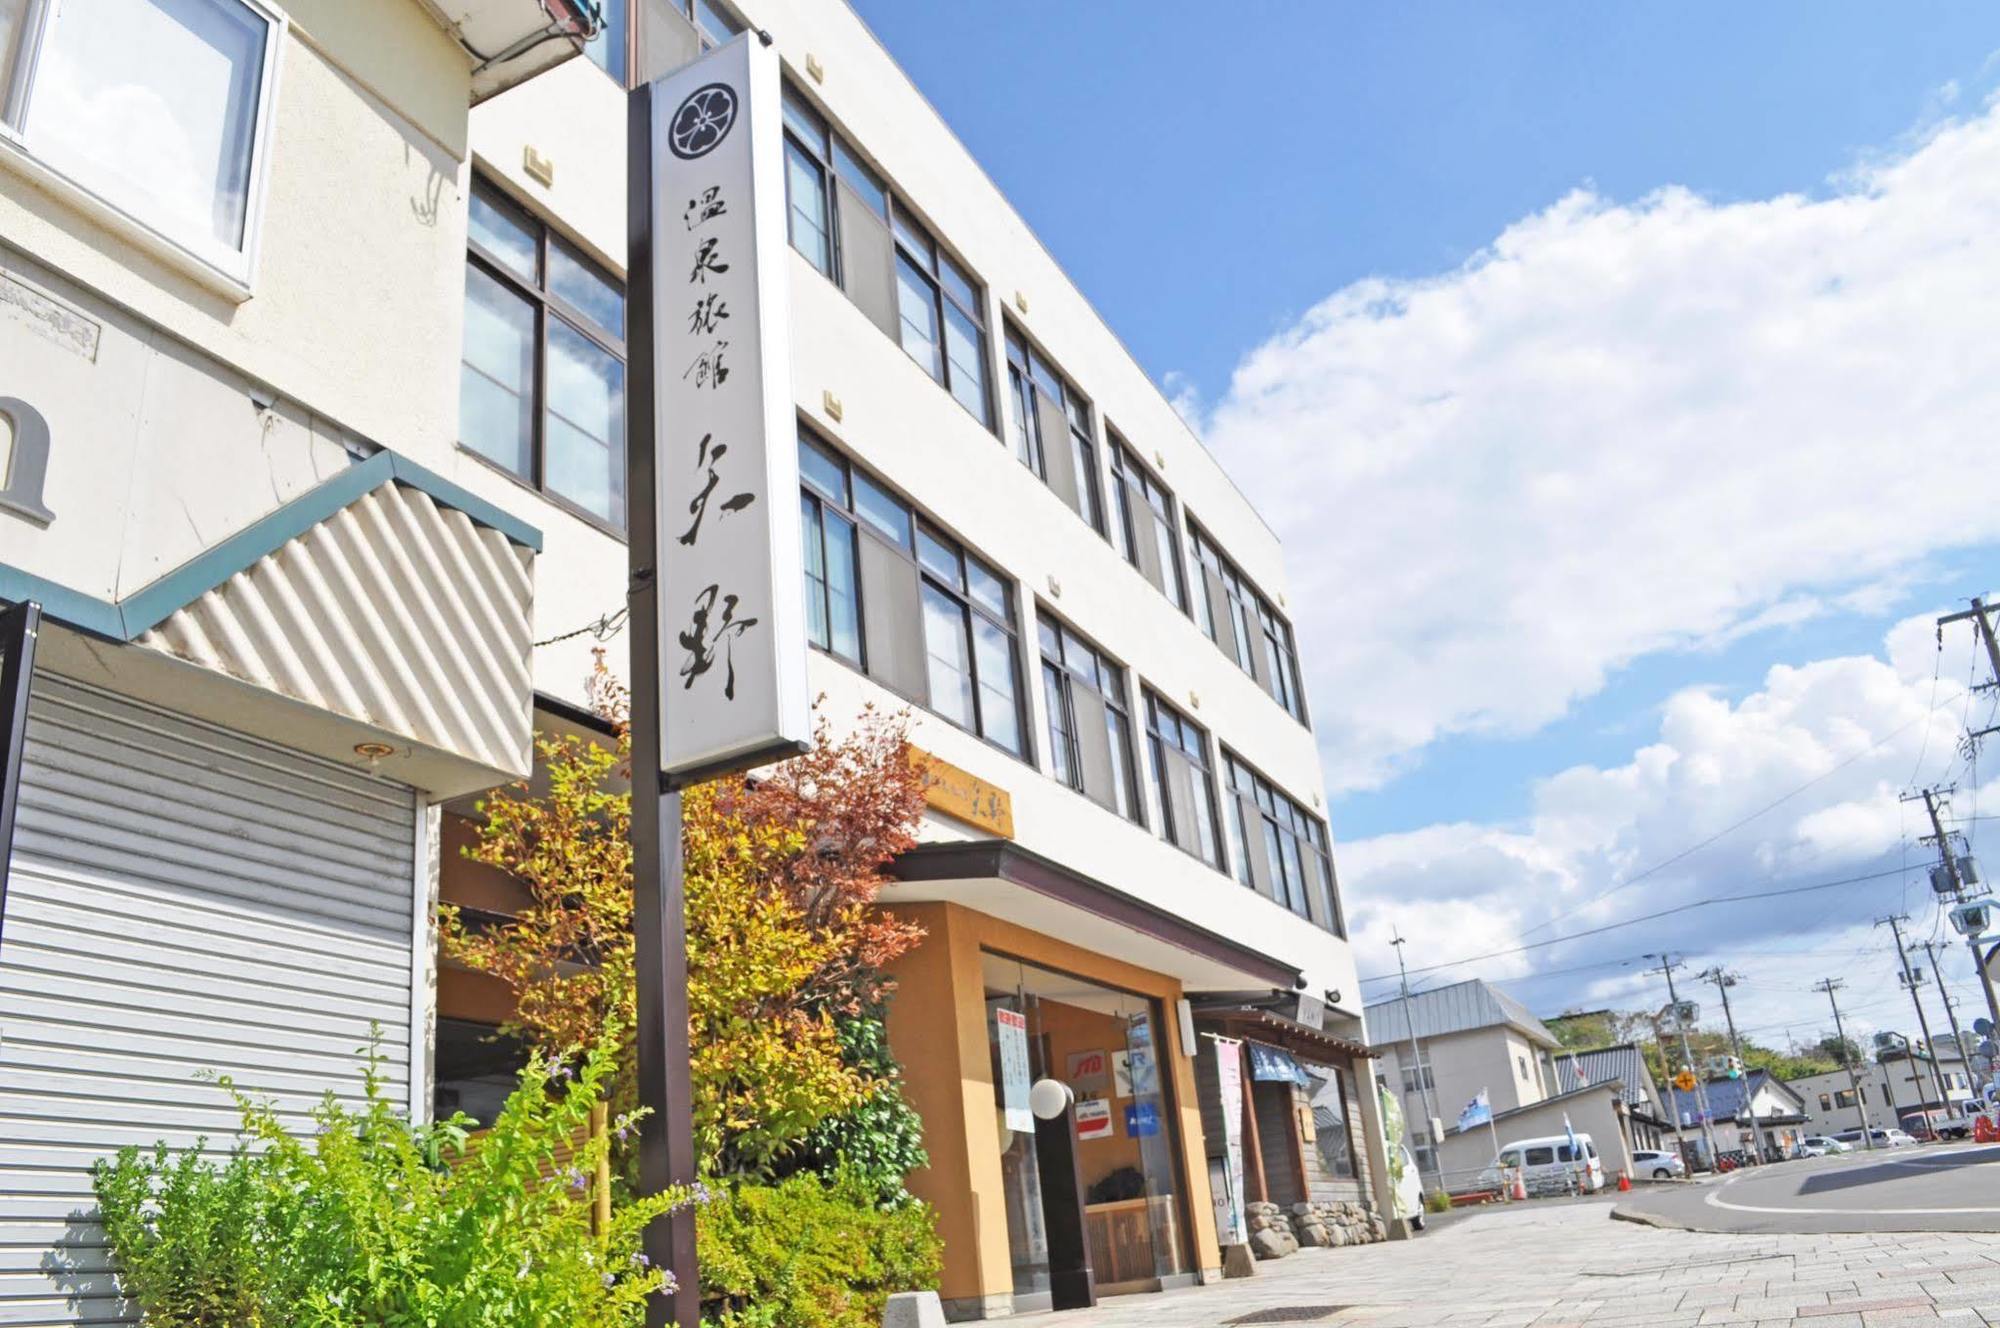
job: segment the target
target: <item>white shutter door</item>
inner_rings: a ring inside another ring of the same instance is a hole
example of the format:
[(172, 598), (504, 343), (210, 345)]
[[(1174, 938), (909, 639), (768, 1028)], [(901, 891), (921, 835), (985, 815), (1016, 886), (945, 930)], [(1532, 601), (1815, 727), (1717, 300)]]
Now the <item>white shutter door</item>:
[(252, 1095), (273, 1099), (286, 1125), (299, 1128), (326, 1089), (354, 1100), (372, 1025), (379, 1025), (383, 1072), (392, 1098), (407, 1105), (410, 1061), (415, 808), (409, 788), (46, 676), (31, 703), (12, 868), (0, 945), (0, 1325), (67, 1325), (120, 1320), (106, 1253), (91, 1223), (90, 1163), (128, 1144), (190, 1146), (202, 1135), (218, 1153), (232, 1144), (237, 1112), (200, 1071), (226, 1073)]

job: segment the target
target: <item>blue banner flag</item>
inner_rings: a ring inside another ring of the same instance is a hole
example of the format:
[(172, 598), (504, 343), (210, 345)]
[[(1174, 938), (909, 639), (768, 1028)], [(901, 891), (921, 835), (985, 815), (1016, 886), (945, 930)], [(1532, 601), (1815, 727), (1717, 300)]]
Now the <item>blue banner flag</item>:
[(1459, 1131), (1464, 1132), (1480, 1125), (1489, 1124), (1493, 1118), (1488, 1089), (1483, 1089), (1462, 1111), (1458, 1119), (1457, 1126)]

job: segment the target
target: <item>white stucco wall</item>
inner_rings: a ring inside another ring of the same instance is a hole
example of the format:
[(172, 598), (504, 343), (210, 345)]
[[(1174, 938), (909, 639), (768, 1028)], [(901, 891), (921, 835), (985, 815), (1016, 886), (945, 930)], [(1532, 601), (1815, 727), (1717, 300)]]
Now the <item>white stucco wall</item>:
[[(1024, 608), (1019, 626), (1037, 755), (1045, 753), (1046, 717), (1035, 666), (1034, 600), (1041, 599), (1131, 670), (1135, 724), (1143, 731), (1138, 684), (1152, 687), (1318, 815), (1323, 813), (1323, 782), (1312, 737), (1014, 457), (1004, 431), (984, 428), (807, 262), (791, 254), (794, 397), (814, 427), (1017, 581)], [(1101, 464), (1108, 421), (1156, 468), (1184, 507), (1282, 610), (1286, 581), (1278, 541), (979, 168), (853, 14), (844, 6), (767, 0), (738, 7), (772, 35), (794, 81), (822, 100), (829, 115), (985, 285), (994, 395), (1005, 399), (1002, 307), (1094, 404)], [(1359, 1010), (1350, 947), (1045, 776), (931, 715), (917, 716), (918, 742), (1013, 795), (1017, 842), (1305, 969), (1314, 989), (1334, 989)], [(479, 168), (614, 270), (624, 250), (624, 101), (611, 79), (579, 60), (476, 109), (470, 143)], [(543, 508), (548, 544), (538, 568), (538, 635), (547, 636), (584, 624), (622, 601), (624, 549), (589, 526)], [(814, 656), (811, 681), (836, 716), (901, 701), (834, 660)], [(537, 686), (578, 699), (591, 645), (588, 638), (537, 651)], [(504, 505), (510, 498), (477, 466), (447, 473)], [(521, 165), (529, 148), (555, 168), (550, 186), (530, 178)], [(809, 52), (826, 72), (823, 84), (804, 75)], [(828, 391), (844, 406), (838, 422), (822, 408)], [(969, 832), (939, 820), (930, 833), (947, 837)], [(1155, 792), (1147, 822), (1160, 824)]]

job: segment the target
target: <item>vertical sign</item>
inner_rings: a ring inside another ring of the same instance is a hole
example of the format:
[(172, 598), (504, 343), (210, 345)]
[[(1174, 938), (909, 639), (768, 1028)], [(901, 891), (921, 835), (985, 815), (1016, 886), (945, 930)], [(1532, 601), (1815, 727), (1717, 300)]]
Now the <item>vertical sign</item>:
[(661, 769), (674, 786), (802, 751), (810, 731), (801, 578), (795, 406), (791, 386), (778, 58), (755, 34), (746, 33), (657, 82), (652, 88), (652, 189), (653, 295)]
[(1227, 1193), (1214, 1196), (1219, 1243), (1225, 1245), (1244, 1244), (1248, 1237), (1243, 1198), (1244, 1169), (1242, 1134), (1243, 1089), (1240, 1044), (1238, 1040), (1217, 1037), (1211, 1040), (1217, 1062), (1219, 1096), (1222, 1108)]
[(1036, 1125), (1029, 1105), (1030, 1073), (1027, 1037), (1027, 1021), (1022, 1013), (1002, 1007), (995, 1010), (996, 1036), (1002, 1079), (1002, 1101), (1005, 1125), (1011, 1131), (1032, 1132)]

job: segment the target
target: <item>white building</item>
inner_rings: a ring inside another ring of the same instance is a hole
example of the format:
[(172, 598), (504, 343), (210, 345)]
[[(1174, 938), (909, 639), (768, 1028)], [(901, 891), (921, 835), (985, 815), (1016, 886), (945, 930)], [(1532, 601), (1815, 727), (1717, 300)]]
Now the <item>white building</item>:
[[(768, 31), (785, 68), (789, 293), (814, 691), (838, 721), (872, 703), (913, 710), (913, 739), (951, 775), (888, 903), (930, 931), (901, 968), (890, 1030), (933, 1162), (912, 1187), (938, 1203), (947, 1247), (943, 1293), (956, 1316), (991, 1316), (1049, 1303), (1047, 1231), (1029, 1136), (1003, 1130), (992, 1031), (1003, 1009), (1027, 1020), (1034, 1070), (1111, 1101), (1112, 1131), (1079, 1146), (1086, 1186), (1136, 1174), (1141, 1197), (1090, 1204), (1100, 1290), (1148, 1290), (1217, 1274), (1217, 1199), (1275, 1196), (1282, 1171), (1316, 1196), (1368, 1197), (1382, 1182), (1380, 1131), (1278, 540), (855, 14), (826, 0), (689, 0), (611, 19), (586, 60), (533, 0), (110, 0), (55, 6), (0, 7), (0, 415), (13, 459), (0, 505), (0, 599), (44, 606), (10, 875), (0, 914), (0, 1321), (67, 1325), (109, 1313), (113, 1287), (88, 1223), (88, 1163), (120, 1144), (228, 1135), (233, 1114), (192, 1075), (215, 1067), (298, 1118), (320, 1091), (357, 1087), (355, 1050), (379, 1021), (395, 1091), (416, 1113), (489, 1101), (499, 1073), (479, 1035), (506, 1011), (472, 974), (435, 971), (434, 899), (506, 912), (508, 888), (459, 860), (466, 797), (526, 773), (532, 725), (582, 725), (595, 624), (624, 604), (624, 85), (750, 23)], [(1201, 1026), (1307, 1061), (1323, 1082), (1306, 1102), (1246, 1074), (1243, 1100), (1227, 1103)], [(1078, 1074), (1091, 1052), (1158, 1058), (1153, 1082)], [(1234, 1112), (1260, 1141), (1255, 1166), (1229, 1177), (1220, 1134)], [(1347, 1148), (1310, 1147), (1315, 1124), (1354, 1122)]]

